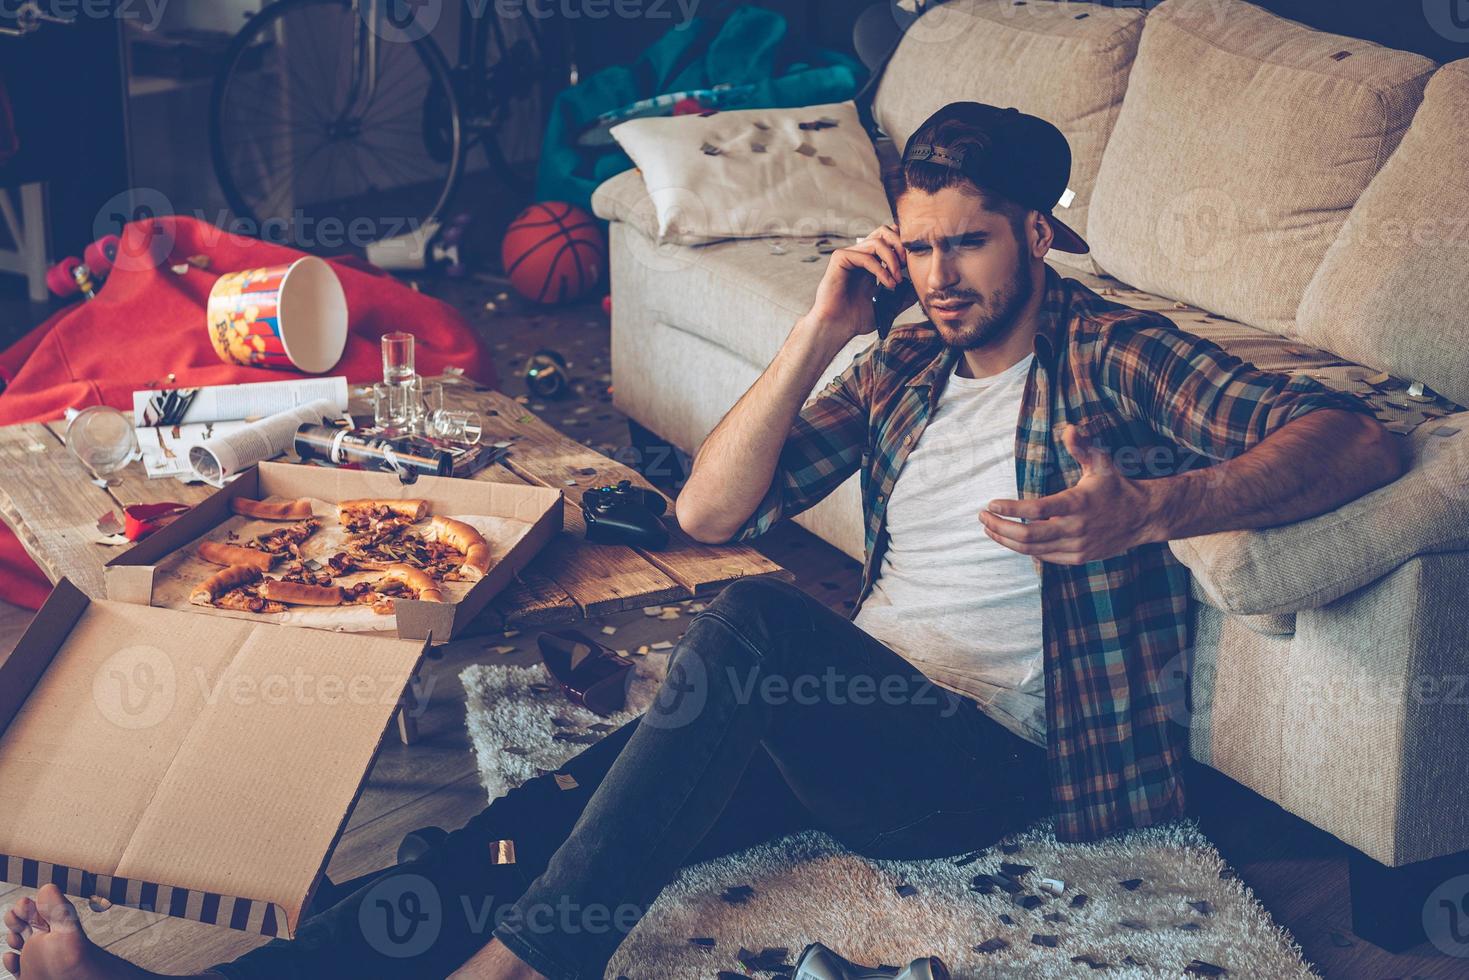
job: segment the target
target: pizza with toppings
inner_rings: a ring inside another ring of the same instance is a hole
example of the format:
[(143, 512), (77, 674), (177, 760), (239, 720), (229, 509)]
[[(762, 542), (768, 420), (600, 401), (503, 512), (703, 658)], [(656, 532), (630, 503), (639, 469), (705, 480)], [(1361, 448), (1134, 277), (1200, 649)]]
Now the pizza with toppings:
[(348, 570), (385, 570), (395, 565), (405, 565), (426, 572), (439, 581), (478, 581), (489, 568), (489, 546), (481, 534), (469, 524), (441, 516), (433, 517), (427, 529), (417, 526), (428, 511), (427, 502), (419, 500), (399, 501), (348, 501), (341, 505), (340, 518), (349, 535), (345, 551), (331, 558), (329, 564), (340, 572)]
[(314, 518), (270, 530), (257, 536), (252, 546), (271, 554), (284, 556), (289, 555), (300, 558), (301, 546), (321, 528), (321, 520)]
[[(367, 606), (383, 616), (394, 612), (394, 601), (401, 598), (430, 602), (449, 602), (443, 582), (477, 582), (490, 570), (490, 546), (482, 534), (467, 522), (443, 516), (430, 516), (427, 500), (363, 500), (347, 500), (338, 505), (342, 535), (323, 535), (332, 540), (311, 542), (323, 526), (316, 516), (276, 526), (247, 541), (236, 531), (228, 532), (229, 543), (202, 541), (195, 551), (200, 558), (226, 567), (195, 588), (189, 601), (218, 608), (260, 613), (280, 613), (292, 606)], [(284, 506), (268, 518), (243, 507), (240, 516), (280, 520), (288, 513)], [(294, 514), (307, 510), (295, 505)]]
[(210, 576), (199, 584), (190, 595), (190, 601), (196, 604), (257, 613), (275, 613), (284, 612), (286, 607), (283, 603), (267, 599), (259, 593), (263, 578), (260, 569), (246, 565), (232, 565)]

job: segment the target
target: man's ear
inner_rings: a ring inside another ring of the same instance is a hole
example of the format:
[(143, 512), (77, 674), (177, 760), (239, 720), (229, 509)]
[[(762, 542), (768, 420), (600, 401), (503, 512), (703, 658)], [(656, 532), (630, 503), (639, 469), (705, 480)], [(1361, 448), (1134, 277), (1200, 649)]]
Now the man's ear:
[(1028, 224), (1029, 235), (1032, 255), (1036, 258), (1044, 258), (1048, 253), (1054, 239), (1054, 230), (1046, 216), (1038, 211), (1032, 211)]

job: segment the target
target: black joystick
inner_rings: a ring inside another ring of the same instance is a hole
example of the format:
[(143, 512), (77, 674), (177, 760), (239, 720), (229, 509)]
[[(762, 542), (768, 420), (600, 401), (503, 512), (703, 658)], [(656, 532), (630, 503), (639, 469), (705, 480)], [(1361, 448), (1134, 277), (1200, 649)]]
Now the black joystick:
[(631, 545), (656, 550), (666, 545), (670, 534), (660, 517), (666, 510), (666, 501), (660, 493), (631, 485), (631, 480), (623, 480), (614, 486), (607, 485), (587, 490), (582, 497), (582, 509), (586, 526), (586, 540), (598, 543)]

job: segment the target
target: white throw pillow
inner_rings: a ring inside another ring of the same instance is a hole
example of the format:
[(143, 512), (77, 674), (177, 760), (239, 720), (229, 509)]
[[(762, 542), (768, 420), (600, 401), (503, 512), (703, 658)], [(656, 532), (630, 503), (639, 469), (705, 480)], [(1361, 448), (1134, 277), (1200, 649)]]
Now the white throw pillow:
[(853, 240), (894, 219), (881, 180), (876, 154), (852, 101), (783, 109), (752, 109), (630, 120), (609, 130), (641, 172), (657, 217), (658, 243), (694, 244), (731, 238), (834, 236)]

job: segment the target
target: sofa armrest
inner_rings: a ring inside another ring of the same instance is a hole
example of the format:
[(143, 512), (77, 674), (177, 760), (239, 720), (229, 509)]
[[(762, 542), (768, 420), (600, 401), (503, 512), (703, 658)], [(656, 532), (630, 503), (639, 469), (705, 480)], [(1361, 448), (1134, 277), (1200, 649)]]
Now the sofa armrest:
[(658, 228), (656, 212), (641, 173), (637, 168), (629, 168), (605, 180), (594, 189), (591, 199), (591, 207), (596, 216), (608, 221), (622, 221), (636, 228), (651, 240), (656, 240)]
[[(1320, 516), (1272, 528), (1223, 532), (1170, 541), (1171, 551), (1194, 575), (1195, 587), (1209, 604), (1225, 612), (1244, 615), (1284, 614), (1322, 607), (1377, 580), (1417, 555), (1469, 549), (1469, 412), (1422, 424), (1409, 437), (1409, 467), (1402, 477)], [(1447, 435), (1433, 434), (1439, 428), (1459, 430)]]

